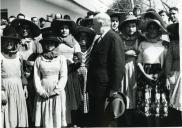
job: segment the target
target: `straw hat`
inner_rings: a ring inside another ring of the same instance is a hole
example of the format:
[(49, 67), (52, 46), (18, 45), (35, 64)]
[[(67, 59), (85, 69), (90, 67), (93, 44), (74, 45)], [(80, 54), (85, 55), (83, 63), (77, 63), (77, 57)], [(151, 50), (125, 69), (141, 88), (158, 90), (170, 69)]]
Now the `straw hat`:
[(12, 21), (11, 25), (14, 27), (15, 27), (16, 30), (19, 34), (20, 27), (22, 27), (24, 25), (28, 25), (31, 31), (31, 34), (33, 38), (38, 37), (40, 34), (40, 30), (38, 26), (32, 22), (28, 20), (24, 19), (16, 19)]
[(108, 8), (107, 13), (111, 18), (114, 17), (118, 17), (120, 21), (120, 22), (123, 21), (124, 17), (125, 18), (126, 13), (124, 12), (122, 12), (114, 10), (109, 9)]
[(129, 22), (133, 22), (137, 24), (138, 25), (140, 25), (140, 21), (141, 20), (137, 19), (138, 18), (133, 15), (127, 15), (125, 20), (124, 21), (120, 23), (119, 28), (119, 30), (123, 31), (123, 29), (127, 26), (125, 25)]
[(158, 20), (163, 27), (166, 27), (166, 25), (163, 20), (159, 14), (153, 11), (147, 11), (149, 12), (142, 13), (141, 16), (142, 19), (145, 19), (145, 17), (151, 17), (151, 19), (155, 19)]

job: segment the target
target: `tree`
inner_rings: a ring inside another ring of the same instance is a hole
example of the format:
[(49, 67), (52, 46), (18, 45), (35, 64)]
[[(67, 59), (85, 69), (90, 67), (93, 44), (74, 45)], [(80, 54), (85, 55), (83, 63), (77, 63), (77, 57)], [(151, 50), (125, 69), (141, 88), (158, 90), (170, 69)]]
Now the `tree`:
[(126, 12), (132, 9), (131, 2), (130, 0), (117, 0), (112, 4), (111, 9), (116, 10), (123, 12)]

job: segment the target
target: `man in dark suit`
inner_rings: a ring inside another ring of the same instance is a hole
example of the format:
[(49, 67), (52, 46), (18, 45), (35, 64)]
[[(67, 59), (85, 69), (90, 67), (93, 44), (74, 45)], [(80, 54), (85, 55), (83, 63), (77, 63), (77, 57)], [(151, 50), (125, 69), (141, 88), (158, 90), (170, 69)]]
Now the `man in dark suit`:
[(101, 36), (94, 42), (94, 43), (92, 51), (90, 57), (88, 72), (87, 90), (89, 94), (89, 105), (90, 109), (89, 114), (89, 119), (88, 123), (90, 123), (90, 126), (108, 126), (111, 120), (111, 118), (104, 111), (104, 105), (106, 97), (111, 96), (115, 94), (118, 92), (121, 86), (121, 81), (123, 77), (125, 69), (124, 64), (125, 66), (124, 49), (123, 51), (124, 46), (123, 43), (118, 35), (112, 30), (111, 29), (111, 23), (110, 16), (105, 13), (98, 13), (93, 19), (94, 26), (93, 26), (96, 33)]

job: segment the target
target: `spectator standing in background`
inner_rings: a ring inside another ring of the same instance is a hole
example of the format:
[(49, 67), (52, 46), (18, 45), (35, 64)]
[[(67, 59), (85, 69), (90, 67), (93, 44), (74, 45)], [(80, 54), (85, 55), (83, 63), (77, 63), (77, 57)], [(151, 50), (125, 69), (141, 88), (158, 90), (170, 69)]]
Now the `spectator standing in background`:
[(133, 11), (133, 15), (138, 18), (139, 18), (142, 11), (141, 8), (141, 6), (137, 4), (137, 5), (134, 6)]
[(25, 15), (21, 13), (20, 12), (17, 16), (17, 19), (25, 19)]
[(159, 11), (158, 13), (162, 18), (166, 26), (168, 26), (169, 22), (169, 18), (167, 14), (164, 10)]
[(8, 18), (9, 24), (10, 25), (13, 20), (17, 18), (13, 15)]
[(177, 23), (178, 21), (178, 14), (179, 16), (178, 8), (176, 7), (171, 7), (169, 10), (169, 17), (171, 22), (172, 20), (172, 23)]
[(39, 19), (36, 17), (31, 17), (31, 21), (38, 26), (39, 26)]
[(170, 44), (169, 49), (167, 55), (166, 63), (166, 67), (167, 83), (166, 81), (167, 86), (170, 91), (169, 104), (170, 105), (168, 123), (167, 121), (167, 126), (182, 126), (182, 74), (180, 71), (180, 55), (179, 36), (179, 23), (175, 23), (168, 26), (167, 29), (169, 33), (170, 40)]

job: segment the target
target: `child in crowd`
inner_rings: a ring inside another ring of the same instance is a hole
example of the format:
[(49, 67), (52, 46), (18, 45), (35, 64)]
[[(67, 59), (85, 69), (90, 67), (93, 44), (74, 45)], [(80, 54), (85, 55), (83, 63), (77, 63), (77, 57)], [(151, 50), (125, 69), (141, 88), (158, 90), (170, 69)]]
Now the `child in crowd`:
[[(142, 42), (139, 46), (138, 64), (139, 70), (140, 75), (138, 75), (139, 77), (138, 81), (137, 100), (137, 108), (139, 113), (145, 117), (148, 117), (145, 119), (152, 119), (149, 117), (153, 117), (157, 118), (153, 121), (155, 121), (160, 117), (167, 117), (168, 115), (168, 105), (167, 90), (165, 87), (164, 62), (165, 64), (167, 50), (165, 46), (163, 46), (163, 42), (160, 38), (163, 33), (167, 33), (166, 29), (162, 26), (158, 20), (149, 19), (145, 26), (146, 36), (145, 34), (146, 40)], [(153, 126), (154, 125), (159, 125), (155, 123), (157, 122), (151, 122)], [(152, 125), (148, 122), (147, 122), (149, 126)]]
[[(121, 35), (122, 41), (124, 42), (125, 54), (125, 75), (122, 81), (121, 88), (121, 92), (126, 96), (127, 102), (126, 110), (125, 115), (125, 120), (126, 126), (130, 126), (134, 125), (134, 117), (136, 106), (136, 94), (137, 90), (136, 73), (136, 62), (138, 54), (139, 53), (138, 46), (143, 39), (144, 41), (144, 37), (138, 32), (140, 23), (140, 19), (139, 21), (134, 15), (128, 15), (124, 21), (120, 24), (119, 28), (122, 34)], [(121, 120), (124, 121), (124, 119)]]
[(22, 59), (19, 54), (18, 50), (19, 42), (20, 44), (20, 39), (18, 35), (13, 27), (8, 27), (3, 30), (3, 35), (1, 38), (1, 49), (2, 47), (1, 56), (1, 83), (2, 89), (4, 89), (3, 93), (5, 94), (7, 98), (3, 97), (2, 98), (3, 101), (7, 100), (7, 104), (3, 107), (4, 114), (3, 120), (4, 119), (3, 125), (4, 124), (3, 128), (5, 127), (7, 128), (24, 127), (28, 127), (28, 116), (27, 111), (26, 98), (28, 97), (27, 88), (27, 82), (24, 76), (23, 69), (23, 63)]
[(40, 42), (43, 48), (43, 53), (36, 59), (34, 67), (34, 80), (36, 92), (35, 103), (35, 126), (37, 127), (52, 128), (59, 128), (67, 126), (66, 117), (66, 99), (65, 88), (67, 80), (67, 66), (65, 57), (62, 55), (58, 55), (56, 48), (60, 42), (60, 40), (50, 31), (43, 34), (43, 38)]

